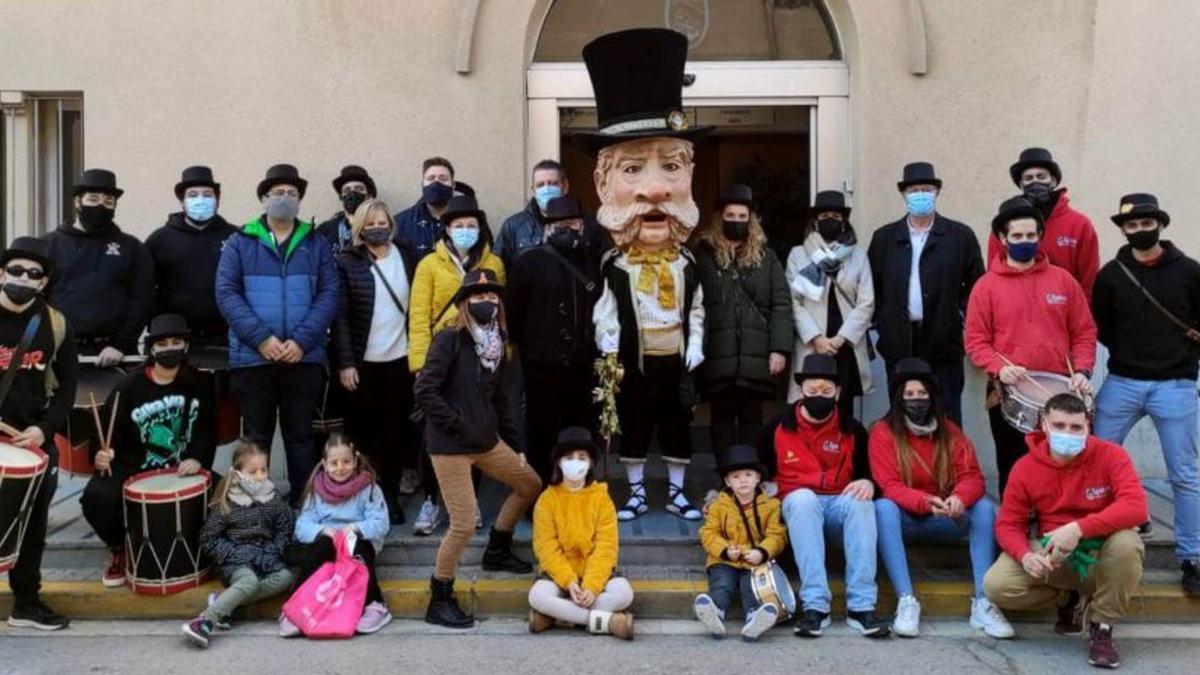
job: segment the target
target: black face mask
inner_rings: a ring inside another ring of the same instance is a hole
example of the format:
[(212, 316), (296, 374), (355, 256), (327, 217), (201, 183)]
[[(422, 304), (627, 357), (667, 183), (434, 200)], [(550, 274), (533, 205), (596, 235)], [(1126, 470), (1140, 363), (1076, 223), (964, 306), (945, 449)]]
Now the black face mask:
[(813, 420), (822, 421), (829, 417), (833, 412), (836, 404), (836, 398), (831, 396), (805, 396), (802, 402), (803, 406)]
[(1039, 182), (1027, 183), (1022, 188), (1023, 194), (1033, 203), (1038, 206), (1044, 206), (1050, 203), (1055, 193), (1054, 189), (1049, 183)]
[(158, 350), (153, 353), (154, 362), (166, 368), (171, 369), (179, 368), (186, 356), (187, 350), (184, 346), (179, 348), (170, 348)]
[(388, 228), (368, 228), (361, 230), (360, 235), (361, 239), (369, 246), (381, 246), (385, 245), (391, 241), (391, 234)]
[(579, 246), (581, 239), (580, 233), (570, 228), (562, 227), (553, 230), (547, 237), (547, 242), (558, 251), (564, 254), (574, 250)]
[(14, 304), (19, 305), (23, 305), (29, 302), (35, 298), (39, 292), (37, 288), (32, 287), (16, 283), (17, 282), (9, 281), (3, 285), (3, 291)]
[(1133, 248), (1139, 251), (1147, 251), (1153, 248), (1159, 243), (1161, 228), (1156, 228), (1152, 230), (1142, 230), (1126, 235), (1127, 240)]
[(724, 237), (731, 241), (742, 241), (747, 239), (749, 235), (749, 221), (737, 221), (723, 220), (722, 227)]
[(80, 222), (86, 232), (96, 232), (104, 230), (112, 226), (116, 210), (100, 205), (91, 206), (87, 205), (79, 206), (78, 213)]
[(927, 425), (932, 415), (932, 403), (931, 399), (904, 399), (902, 403), (902, 408), (904, 413), (908, 420), (919, 426), (923, 426)]
[(368, 196), (364, 193), (352, 191), (341, 196), (341, 200), (345, 213), (349, 215), (353, 215), (361, 204), (367, 200)]
[(844, 223), (842, 220), (827, 217), (816, 220), (816, 229), (820, 236), (828, 243), (832, 243), (838, 239), (844, 230)]
[(498, 313), (498, 303), (490, 301), (468, 303), (468, 310), (472, 318), (479, 324), (489, 324), (494, 320)]

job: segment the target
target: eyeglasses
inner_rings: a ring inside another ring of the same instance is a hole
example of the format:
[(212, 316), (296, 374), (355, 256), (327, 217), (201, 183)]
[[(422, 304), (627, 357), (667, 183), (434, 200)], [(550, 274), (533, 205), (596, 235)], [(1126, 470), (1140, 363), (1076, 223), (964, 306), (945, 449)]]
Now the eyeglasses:
[(267, 193), (267, 197), (290, 197), (299, 198), (300, 194), (298, 190), (273, 190)]
[(18, 265), (5, 266), (5, 274), (12, 277), (24, 277), (34, 281), (38, 281), (42, 279), (46, 276), (45, 271), (41, 269), (25, 267)]

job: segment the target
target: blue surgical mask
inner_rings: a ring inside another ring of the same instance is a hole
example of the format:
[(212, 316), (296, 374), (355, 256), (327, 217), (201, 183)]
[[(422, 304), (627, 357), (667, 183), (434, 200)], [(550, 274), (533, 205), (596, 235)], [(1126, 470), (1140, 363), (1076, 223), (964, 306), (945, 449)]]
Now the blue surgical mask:
[(1037, 252), (1038, 246), (1038, 242), (1035, 241), (1031, 242), (1026, 241), (1017, 243), (1009, 242), (1007, 244), (1008, 256), (1013, 260), (1019, 263), (1025, 263), (1033, 260)]
[(185, 198), (184, 203), (185, 212), (188, 218), (194, 222), (205, 222), (213, 218), (216, 212), (216, 198), (211, 196), (196, 196)]
[(1069, 458), (1077, 456), (1084, 450), (1086, 443), (1086, 436), (1055, 432), (1047, 432), (1050, 449), (1056, 455)]
[(468, 250), (475, 246), (479, 238), (479, 230), (470, 228), (458, 228), (449, 230), (449, 236), (455, 247), (461, 250)]
[(440, 208), (447, 204), (453, 194), (453, 187), (437, 181), (424, 185), (422, 192), (423, 200), (436, 208)]
[(936, 196), (934, 192), (922, 192), (918, 191), (905, 194), (906, 207), (909, 213), (914, 216), (922, 217), (927, 216), (933, 213), (935, 208)]
[(534, 193), (534, 197), (539, 207), (542, 211), (546, 210), (550, 201), (563, 195), (562, 188), (557, 185), (544, 185), (535, 189)]

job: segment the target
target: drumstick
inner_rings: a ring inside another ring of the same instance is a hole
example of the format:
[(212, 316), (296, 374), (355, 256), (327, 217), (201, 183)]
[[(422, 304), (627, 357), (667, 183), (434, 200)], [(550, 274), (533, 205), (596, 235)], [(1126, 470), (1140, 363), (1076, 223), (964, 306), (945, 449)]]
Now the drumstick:
[(114, 394), (113, 406), (110, 415), (110, 421), (107, 433), (105, 438), (104, 447), (115, 455), (115, 451), (112, 450), (111, 441), (115, 426), (120, 395), (119, 391)]
[[(98, 404), (93, 393), (89, 392), (93, 417), (97, 432), (97, 440), (102, 443), (101, 452), (108, 449), (104, 442), (105, 436), (99, 413)], [(107, 469), (101, 469), (101, 475), (111, 475), (111, 466)]]
[(0, 421), (0, 432), (10, 436), (10, 437), (14, 437), (22, 433), (14, 427), (5, 422)]
[[(1054, 393), (1052, 392), (1026, 372), (1022, 374), (1024, 377), (1049, 397), (1053, 397)], [(1007, 366), (1017, 368), (1018, 366), (1008, 359), (1002, 354), (996, 352), (997, 355)]]

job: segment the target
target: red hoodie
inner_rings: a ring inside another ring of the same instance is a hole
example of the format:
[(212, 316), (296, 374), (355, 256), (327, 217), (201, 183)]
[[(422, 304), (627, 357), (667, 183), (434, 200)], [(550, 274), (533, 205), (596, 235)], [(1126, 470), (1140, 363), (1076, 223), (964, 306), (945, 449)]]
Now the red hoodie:
[(1088, 301), (1079, 283), (1061, 268), (1049, 264), (1045, 255), (1039, 251), (1034, 266), (1023, 272), (1008, 265), (1005, 258), (995, 259), (973, 289), (968, 302), (964, 339), (965, 351), (973, 363), (993, 377), (1006, 365), (1000, 354), (1015, 364), (1031, 370), (1051, 372), (1066, 375), (1069, 371), (1066, 358), (1069, 353), (1074, 370), (1090, 372), (1094, 368), (1097, 332)]
[[(911, 483), (905, 484), (898, 463), (895, 440), (887, 418), (874, 424), (870, 432), (869, 453), (872, 476), (881, 489), (883, 497), (891, 500), (907, 512), (918, 515), (928, 515), (932, 511), (925, 499), (926, 495), (941, 496), (933, 471), (935, 463), (933, 436), (915, 436), (911, 432), (906, 434), (909, 447), (924, 463), (913, 458), (910, 462)], [(947, 428), (951, 437), (951, 449), (953, 464), (953, 486), (950, 494), (958, 497), (967, 508), (971, 507), (984, 495), (985, 488), (973, 445), (952, 421), (946, 420)]]
[[(1047, 254), (1051, 263), (1066, 270), (1081, 284), (1089, 301), (1099, 268), (1099, 253), (1098, 238), (1092, 221), (1082, 213), (1070, 207), (1066, 188), (1062, 188), (1055, 206), (1046, 222), (1045, 232), (1038, 250)], [(989, 236), (988, 241), (988, 265), (997, 258), (1004, 259), (1004, 250), (996, 236)]]
[(1019, 561), (1030, 551), (1028, 523), (1031, 511), (1037, 522), (1037, 533), (1044, 534), (1073, 521), (1078, 522), (1084, 538), (1105, 537), (1117, 531), (1136, 527), (1148, 519), (1147, 497), (1134, 467), (1126, 452), (1118, 445), (1090, 436), (1082, 453), (1071, 464), (1061, 465), (1051, 459), (1046, 434), (1040, 431), (1026, 436), (1029, 452), (1017, 461), (1012, 470), (1004, 493), (995, 528), (997, 542), (1013, 559)]
[(778, 488), (778, 499), (783, 500), (790, 492), (806, 487), (818, 494), (840, 494), (856, 475), (855, 459), (857, 440), (854, 432), (842, 430), (837, 411), (822, 424), (813, 424), (802, 415), (798, 406), (794, 406), (795, 428), (789, 430), (788, 425), (780, 424), (774, 430), (774, 444), (776, 467), (775, 478)]

